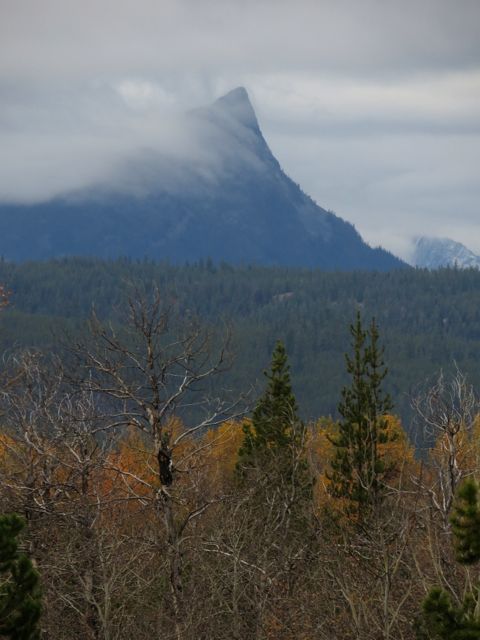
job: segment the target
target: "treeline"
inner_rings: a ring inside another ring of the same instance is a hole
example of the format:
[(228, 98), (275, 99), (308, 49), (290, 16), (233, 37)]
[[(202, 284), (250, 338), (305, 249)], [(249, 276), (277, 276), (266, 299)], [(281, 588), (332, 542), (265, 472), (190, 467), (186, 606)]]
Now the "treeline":
[[(0, 401), (2, 424), (0, 440), (1, 512), (19, 514), (27, 522), (21, 543), (41, 577), (41, 615), (38, 623), (38, 584), (12, 600), (20, 608), (31, 598), (29, 624), (19, 637), (119, 639), (212, 640), (374, 639), (441, 640), (479, 637), (480, 621), (477, 577), (480, 513), (476, 477), (480, 469), (479, 408), (473, 389), (459, 370), (451, 377), (441, 374), (414, 399), (419, 426), (433, 446), (423, 461), (418, 460), (384, 387), (388, 377), (376, 321), (364, 327), (359, 313), (350, 328), (345, 387), (337, 389), (338, 421), (327, 418), (305, 423), (293, 390), (285, 345), (276, 342), (263, 389), (250, 412), (249, 398), (212, 393), (211, 380), (222, 377), (229, 362), (229, 335), (221, 343), (216, 335), (156, 295), (131, 299), (127, 321), (120, 326), (93, 319), (90, 338), (72, 343), (69, 361), (22, 349), (4, 362)], [(3, 623), (2, 597), (15, 591), (4, 563), (0, 588), (0, 630)], [(182, 422), (177, 417), (194, 404), (196, 420)], [(6, 540), (2, 533), (7, 521), (0, 519), (0, 557)]]
[(311, 419), (319, 415), (337, 415), (338, 389), (347, 382), (342, 357), (348, 346), (348, 324), (358, 308), (368, 317), (375, 316), (381, 329), (391, 370), (386, 384), (398, 412), (411, 428), (411, 399), (418, 384), (441, 369), (452, 370), (455, 362), (476, 386), (480, 384), (478, 357), (480, 350), (480, 273), (475, 270), (443, 270), (432, 272), (410, 269), (387, 273), (358, 272), (338, 273), (301, 269), (217, 266), (208, 261), (186, 266), (173, 266), (150, 261), (79, 259), (70, 259), (18, 264), (0, 263), (0, 282), (6, 283), (12, 292), (10, 309), (1, 320), (0, 346), (9, 350), (13, 344), (57, 348), (59, 337), (65, 332), (74, 335), (80, 331), (93, 306), (99, 318), (121, 323), (126, 300), (135, 290), (146, 292), (157, 286), (166, 301), (175, 305), (184, 315), (197, 315), (204, 322), (223, 329), (225, 324), (232, 324), (235, 359), (229, 372), (222, 382), (239, 393), (258, 380), (277, 339), (284, 341), (290, 357), (294, 387), (304, 418)]

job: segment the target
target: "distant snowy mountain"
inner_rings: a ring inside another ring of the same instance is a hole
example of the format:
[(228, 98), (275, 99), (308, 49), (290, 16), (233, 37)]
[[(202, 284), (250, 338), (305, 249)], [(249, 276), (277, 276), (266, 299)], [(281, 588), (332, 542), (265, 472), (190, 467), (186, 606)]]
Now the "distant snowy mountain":
[(240, 86), (208, 106), (190, 111), (182, 121), (183, 141), (188, 140), (188, 153), (181, 153), (180, 147), (163, 153), (150, 149), (140, 152), (121, 167), (115, 181), (72, 194), (61, 194), (49, 201), (32, 204), (0, 204), (0, 254), (8, 259), (19, 260), (43, 259), (71, 255), (87, 255), (108, 258), (123, 256), (169, 260), (175, 263), (211, 258), (215, 262), (321, 267), (327, 269), (362, 269), (387, 270), (407, 267), (405, 263), (383, 249), (369, 247), (351, 224), (319, 206), (286, 175), (265, 141), (246, 90)]
[(462, 244), (447, 238), (441, 238), (421, 237), (416, 240), (412, 263), (416, 266), (430, 269), (434, 269), (442, 267), (475, 268), (480, 268), (480, 257), (475, 254)]

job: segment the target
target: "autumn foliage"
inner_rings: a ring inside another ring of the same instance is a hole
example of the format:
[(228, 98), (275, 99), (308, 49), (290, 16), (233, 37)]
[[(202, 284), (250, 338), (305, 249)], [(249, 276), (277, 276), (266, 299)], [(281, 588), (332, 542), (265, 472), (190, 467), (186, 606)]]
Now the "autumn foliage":
[[(126, 343), (114, 328), (96, 326), (98, 341), (73, 371), (64, 371), (60, 362), (29, 352), (16, 357), (1, 392), (0, 469), (2, 512), (18, 513), (26, 520), (25, 545), (41, 576), (43, 596), (41, 625), (48, 637), (100, 639), (231, 640), (416, 640), (425, 630), (422, 605), (428, 593), (446, 593), (457, 610), (473, 586), (475, 568), (457, 562), (452, 537), (451, 514), (461, 482), (480, 474), (479, 410), (463, 377), (448, 386), (443, 379), (419, 401), (419, 415), (430, 436), (429, 451), (415, 451), (399, 418), (383, 406), (380, 413), (382, 436), (375, 443), (375, 484), (361, 485), (362, 492), (374, 488), (381, 499), (371, 500), (360, 516), (355, 496), (331, 490), (339, 481), (338, 447), (341, 423), (330, 416), (306, 424), (300, 419), (283, 345), (277, 344), (265, 388), (252, 412), (236, 411), (237, 403), (208, 406), (202, 394), (209, 376), (216, 374), (226, 361), (224, 349), (212, 360), (208, 338), (197, 326), (173, 338), (169, 317), (158, 304), (151, 311), (140, 305), (132, 308), (135, 332)], [(350, 466), (345, 476), (363, 483)], [(463, 527), (464, 510), (454, 525)], [(454, 410), (446, 412), (452, 397)]]

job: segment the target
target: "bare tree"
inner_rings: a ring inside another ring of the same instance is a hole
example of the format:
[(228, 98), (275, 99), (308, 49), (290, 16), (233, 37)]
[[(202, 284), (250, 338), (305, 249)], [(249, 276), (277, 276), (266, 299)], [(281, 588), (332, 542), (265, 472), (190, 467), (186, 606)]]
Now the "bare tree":
[[(157, 467), (156, 480), (148, 481), (131, 471), (117, 467), (117, 472), (147, 488), (156, 513), (161, 517), (166, 536), (174, 636), (178, 640), (184, 638), (186, 620), (183, 567), (183, 553), (188, 529), (219, 497), (206, 496), (195, 490), (193, 462), (197, 456), (196, 437), (208, 428), (243, 413), (238, 399), (231, 401), (211, 397), (212, 381), (217, 375), (223, 373), (229, 364), (229, 337), (228, 333), (219, 346), (215, 345), (213, 335), (191, 319), (184, 320), (170, 307), (164, 305), (157, 290), (150, 301), (141, 296), (130, 301), (128, 318), (124, 328), (117, 330), (112, 325), (104, 326), (94, 315), (92, 323), (93, 340), (76, 348), (77, 361), (84, 373), (81, 383), (96, 399), (97, 404), (103, 404), (108, 423), (106, 429), (111, 431), (134, 426), (153, 448)], [(178, 428), (178, 416), (184, 419), (184, 427)]]
[(417, 394), (413, 399), (412, 404), (420, 421), (425, 439), (433, 445), (430, 455), (429, 465), (432, 478), (428, 480), (422, 475), (417, 482), (428, 492), (433, 509), (439, 514), (445, 529), (449, 529), (449, 516), (456, 489), (462, 478), (474, 472), (471, 453), (472, 444), (471, 439), (474, 422), (480, 407), (472, 386), (468, 383), (465, 374), (458, 370), (449, 378), (441, 371), (433, 384)]
[[(65, 382), (62, 367), (57, 360), (47, 361), (37, 353), (25, 352), (12, 359), (10, 366), (14, 373), (1, 391), (5, 422), (11, 438), (4, 438), (4, 448), (10, 462), (1, 468), (5, 496), (10, 508), (23, 513), (28, 520), (31, 539), (31, 552), (39, 564), (46, 579), (63, 563), (49, 544), (54, 537), (60, 548), (62, 531), (77, 539), (82, 548), (81, 561), (77, 570), (78, 584), (76, 610), (83, 619), (86, 637), (102, 638), (98, 613), (93, 603), (96, 586), (95, 523), (108, 497), (104, 495), (99, 473), (104, 455), (110, 444), (105, 438), (97, 438), (99, 426), (91, 396), (82, 391), (73, 392)], [(49, 581), (47, 594), (53, 594), (51, 587), (54, 581)], [(47, 597), (47, 613), (52, 599)]]

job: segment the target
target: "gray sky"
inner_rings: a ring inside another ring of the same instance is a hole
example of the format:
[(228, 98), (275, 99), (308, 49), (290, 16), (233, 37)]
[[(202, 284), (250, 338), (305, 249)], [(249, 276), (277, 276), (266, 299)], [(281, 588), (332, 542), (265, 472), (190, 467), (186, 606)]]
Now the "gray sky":
[(425, 234), (451, 237), (480, 252), (480, 0), (81, 0), (0, 0), (0, 198), (32, 201), (108, 178), (118, 160), (146, 147), (173, 148), (181, 155), (199, 152), (182, 129), (181, 111), (209, 102), (239, 84), (247, 87), (267, 141), (287, 173), (323, 206), (354, 223), (366, 240), (407, 256), (411, 236)]

